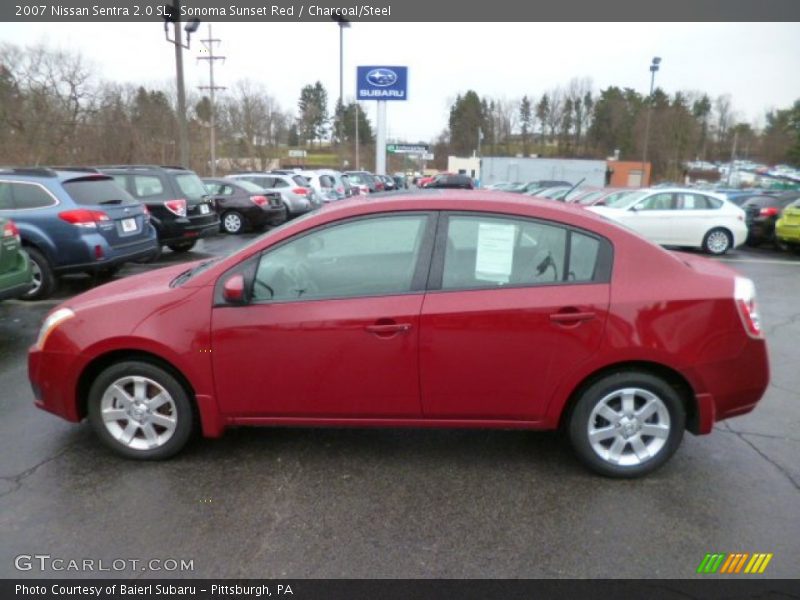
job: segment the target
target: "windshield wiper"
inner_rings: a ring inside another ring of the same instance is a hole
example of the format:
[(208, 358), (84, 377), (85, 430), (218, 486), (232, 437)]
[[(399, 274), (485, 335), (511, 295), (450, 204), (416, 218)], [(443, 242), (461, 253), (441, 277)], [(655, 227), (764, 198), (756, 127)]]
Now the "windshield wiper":
[(99, 205), (120, 204), (124, 203), (122, 199), (109, 199), (111, 200), (106, 200), (99, 202)]
[(220, 259), (220, 256), (203, 262), (189, 270), (185, 271), (180, 274), (171, 282), (170, 286), (175, 287), (181, 285), (190, 279), (195, 275), (203, 271), (209, 266)]

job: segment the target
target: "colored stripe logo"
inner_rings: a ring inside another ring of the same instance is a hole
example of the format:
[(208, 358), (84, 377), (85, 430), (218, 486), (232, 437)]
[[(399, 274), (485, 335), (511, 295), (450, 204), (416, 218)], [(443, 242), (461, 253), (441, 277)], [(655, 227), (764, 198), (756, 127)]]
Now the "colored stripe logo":
[(707, 553), (698, 567), (696, 572), (700, 574), (762, 574), (766, 569), (773, 556), (773, 553)]

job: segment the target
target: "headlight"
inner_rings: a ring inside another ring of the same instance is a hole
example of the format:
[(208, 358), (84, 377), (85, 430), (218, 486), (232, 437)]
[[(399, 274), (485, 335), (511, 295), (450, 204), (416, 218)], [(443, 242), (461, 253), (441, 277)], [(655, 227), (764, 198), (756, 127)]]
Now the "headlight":
[(66, 320), (74, 317), (75, 313), (70, 308), (60, 308), (49, 315), (45, 320), (40, 330), (36, 343), (36, 347), (41, 350), (43, 348), (47, 338), (53, 330)]

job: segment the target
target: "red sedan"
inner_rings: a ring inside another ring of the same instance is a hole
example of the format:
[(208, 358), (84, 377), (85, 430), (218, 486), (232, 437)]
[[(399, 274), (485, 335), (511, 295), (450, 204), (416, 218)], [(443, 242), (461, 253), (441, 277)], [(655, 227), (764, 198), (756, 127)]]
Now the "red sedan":
[(175, 266), (110, 283), (67, 301), (49, 314), (29, 355), (29, 373), (38, 406), (73, 422), (87, 417), (104, 443), (125, 456), (146, 459), (166, 458), (182, 449), (197, 423), (206, 437), (218, 437), (227, 426), (247, 425), (459, 427), (565, 429), (580, 459), (597, 473), (632, 478), (661, 466), (679, 447), (685, 428), (696, 434), (710, 434), (714, 422), (752, 411), (768, 385), (767, 349), (758, 320), (753, 283), (723, 265), (700, 257), (671, 253), (579, 207), (494, 192), (441, 192), (344, 201), (271, 231), (227, 258)]

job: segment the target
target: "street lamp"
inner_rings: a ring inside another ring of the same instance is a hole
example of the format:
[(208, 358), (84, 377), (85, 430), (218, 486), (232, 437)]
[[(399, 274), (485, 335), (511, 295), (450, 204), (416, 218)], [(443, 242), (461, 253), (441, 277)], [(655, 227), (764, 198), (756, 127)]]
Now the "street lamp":
[(651, 79), (650, 91), (648, 98), (648, 107), (644, 143), (642, 163), (641, 167), (642, 179), (644, 178), (647, 160), (647, 155), (649, 140), (649, 134), (652, 111), (652, 98), (654, 90), (654, 83), (655, 73), (659, 70), (659, 66), (661, 61), (661, 57), (654, 57), (650, 65)]
[[(343, 93), (343, 30), (350, 27), (350, 21), (338, 14), (334, 14), (330, 18), (337, 23), (339, 27), (339, 107), (342, 112), (337, 120), (337, 137), (340, 145), (343, 137), (341, 118), (344, 116)], [(358, 124), (356, 120), (356, 129)]]
[[(191, 34), (197, 31), (201, 21), (196, 18), (191, 19), (184, 27), (187, 36), (185, 45), (183, 42), (180, 21), (180, 0), (173, 0), (173, 6), (167, 5), (163, 7), (164, 28), (166, 40), (174, 45), (175, 49), (176, 75), (178, 98), (178, 108), (177, 106), (179, 131), (180, 160), (181, 166), (189, 166), (189, 150), (188, 133), (186, 117), (186, 106), (183, 70), (182, 49), (189, 49)], [(174, 26), (174, 37), (170, 39), (169, 28), (170, 21)]]

